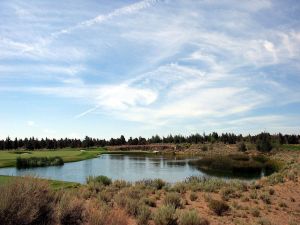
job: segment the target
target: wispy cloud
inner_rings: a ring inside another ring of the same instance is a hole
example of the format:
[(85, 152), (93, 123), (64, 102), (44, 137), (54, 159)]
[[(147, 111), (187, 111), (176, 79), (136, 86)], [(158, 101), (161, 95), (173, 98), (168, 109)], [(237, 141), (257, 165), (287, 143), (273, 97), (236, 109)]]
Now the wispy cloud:
[[(47, 47), (49, 45), (55, 40), (59, 38), (60, 36), (71, 33), (77, 30), (83, 29), (91, 26), (98, 25), (102, 23), (115, 17), (117, 17), (131, 14), (147, 8), (159, 1), (160, 0), (144, 0), (139, 2), (116, 9), (111, 12), (107, 14), (97, 16), (91, 19), (84, 21), (72, 26), (50, 33), (48, 36), (39, 38), (37, 42), (33, 44), (14, 41), (6, 38), (1, 38), (0, 41), (12, 49), (17, 50), (21, 54), (27, 54), (35, 56), (42, 56), (46, 54), (48, 50)], [(21, 15), (28, 14), (28, 11), (18, 8), (17, 9), (17, 15)]]
[[(300, 87), (299, 67), (300, 43), (300, 30), (299, 17), (292, 11), (300, 8), (298, 2), (294, 2), (294, 10), (283, 2), (266, 0), (258, 1), (244, 1), (237, 4), (235, 0), (223, 1), (189, 1), (183, 0), (167, 1), (145, 0), (128, 3), (121, 1), (106, 3), (87, 1), (77, 9), (76, 16), (70, 13), (65, 4), (58, 8), (48, 9), (61, 4), (40, 3), (40, 7), (27, 7), (16, 0), (10, 3), (14, 12), (0, 31), (0, 79), (5, 84), (0, 86), (0, 91), (22, 92), (28, 95), (33, 93), (44, 98), (58, 99), (66, 103), (70, 100), (74, 112), (83, 112), (70, 116), (77, 123), (97, 117), (103, 124), (104, 117), (140, 125), (137, 129), (153, 128), (170, 130), (181, 127), (192, 130), (201, 127), (212, 127), (222, 130), (227, 128), (238, 129), (253, 123), (258, 123), (250, 129), (272, 125), (292, 127), (289, 122), (291, 117), (282, 114), (297, 114), (297, 107), (291, 105), (299, 105)], [(48, 19), (42, 19), (40, 10)], [(61, 19), (56, 15), (66, 15)]]

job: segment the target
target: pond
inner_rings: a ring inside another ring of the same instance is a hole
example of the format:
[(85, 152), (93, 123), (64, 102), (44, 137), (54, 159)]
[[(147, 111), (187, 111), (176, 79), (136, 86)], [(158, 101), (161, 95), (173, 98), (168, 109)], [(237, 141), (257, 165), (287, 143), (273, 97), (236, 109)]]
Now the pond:
[(189, 163), (197, 158), (193, 156), (157, 155), (149, 154), (103, 154), (96, 158), (77, 162), (67, 163), (62, 166), (40, 167), (25, 169), (17, 169), (13, 167), (7, 168), (0, 168), (0, 175), (12, 175), (16, 176), (29, 175), (33, 175), (42, 178), (57, 180), (85, 183), (87, 177), (93, 175), (93, 176), (104, 175), (114, 179), (112, 180), (120, 179), (128, 181), (136, 181), (144, 179), (149, 179), (160, 178), (171, 183), (181, 181), (190, 176), (215, 176), (227, 178), (254, 179), (259, 179), (264, 173), (256, 174), (244, 174), (242, 177), (232, 176), (232, 174), (216, 173), (213, 174), (205, 172)]

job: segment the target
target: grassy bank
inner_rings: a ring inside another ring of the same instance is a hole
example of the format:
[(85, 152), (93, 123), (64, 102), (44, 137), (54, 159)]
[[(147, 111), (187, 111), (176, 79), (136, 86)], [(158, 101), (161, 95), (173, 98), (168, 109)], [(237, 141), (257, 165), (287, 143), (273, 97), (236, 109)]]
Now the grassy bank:
[[(80, 185), (79, 183), (73, 182), (61, 181), (53, 180), (49, 180), (36, 178), (37, 183), (38, 182), (41, 181), (45, 181), (49, 183), (50, 187), (54, 190), (66, 189), (79, 187)], [(5, 185), (9, 183), (9, 182), (13, 182), (15, 180), (23, 179), (27, 179), (26, 177), (22, 178), (23, 177), (10, 176), (0, 175), (0, 185)]]
[(89, 150), (75, 149), (52, 150), (28, 151), (0, 151), (0, 168), (3, 167), (11, 167), (16, 166), (16, 159), (19, 157), (24, 158), (39, 157), (37, 158), (44, 157), (61, 157), (65, 163), (68, 162), (80, 161), (82, 160), (94, 158), (106, 151), (102, 148), (94, 148)]

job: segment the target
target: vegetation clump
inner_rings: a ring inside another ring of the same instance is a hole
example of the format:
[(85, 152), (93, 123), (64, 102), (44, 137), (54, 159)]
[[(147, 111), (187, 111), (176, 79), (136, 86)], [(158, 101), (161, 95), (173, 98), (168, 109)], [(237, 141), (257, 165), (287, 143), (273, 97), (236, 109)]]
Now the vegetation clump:
[(84, 221), (84, 209), (85, 211), (83, 200), (81, 200), (77, 198), (67, 194), (66, 194), (64, 195), (63, 195), (59, 203), (58, 212), (58, 217), (61, 225), (79, 225), (83, 223)]
[(190, 200), (192, 201), (196, 201), (198, 198), (197, 193), (193, 192), (191, 192), (190, 195)]
[(178, 221), (178, 225), (209, 225), (209, 221), (206, 219), (200, 217), (196, 210), (193, 210), (185, 212), (179, 217)]
[(241, 152), (246, 152), (247, 150), (247, 148), (244, 142), (241, 142), (238, 146), (238, 150)]
[(49, 188), (47, 181), (41, 181), (37, 182), (34, 178), (24, 177), (26, 178), (15, 179), (7, 184), (3, 185), (0, 185), (0, 218), (1, 224), (9, 225), (13, 225), (42, 224), (48, 225), (53, 224), (54, 216), (54, 208), (55, 200), (54, 195)]
[(145, 206), (141, 206), (141, 208), (140, 206), (138, 210), (137, 221), (138, 225), (146, 225), (148, 224), (151, 217), (151, 212), (149, 208), (150, 207)]
[(60, 157), (36, 157), (24, 158), (18, 157), (16, 160), (16, 166), (18, 169), (23, 168), (37, 167), (54, 166), (59, 166), (64, 164), (64, 162), (62, 158)]
[(111, 184), (112, 184), (112, 180), (106, 176), (102, 176), (102, 175), (100, 176), (91, 176), (87, 177), (87, 182), (88, 184), (93, 183), (97, 183), (101, 184), (105, 186), (107, 186)]
[(186, 178), (184, 182), (186, 184), (187, 188), (191, 189), (193, 191), (215, 192), (216, 192), (221, 188), (226, 185), (227, 185), (226, 181), (225, 181), (222, 179), (206, 177), (198, 176), (193, 176)]
[(144, 185), (144, 186), (153, 188), (157, 190), (161, 190), (162, 188), (166, 186), (166, 182), (161, 179), (144, 179), (146, 180), (142, 180), (135, 183), (139, 185)]
[(177, 225), (177, 217), (175, 213), (176, 211), (174, 206), (170, 205), (164, 205), (157, 209), (157, 210), (155, 213), (153, 218), (155, 225)]
[(210, 199), (208, 204), (209, 208), (217, 215), (220, 216), (222, 215), (229, 210), (229, 206), (224, 202), (219, 200), (211, 199)]
[(171, 193), (167, 193), (164, 200), (164, 204), (167, 205), (171, 205), (175, 208), (179, 208), (182, 207), (181, 198), (181, 197), (178, 193), (172, 192)]
[(263, 193), (260, 197), (260, 198), (263, 202), (267, 204), (271, 204), (271, 202), (270, 195), (267, 193)]

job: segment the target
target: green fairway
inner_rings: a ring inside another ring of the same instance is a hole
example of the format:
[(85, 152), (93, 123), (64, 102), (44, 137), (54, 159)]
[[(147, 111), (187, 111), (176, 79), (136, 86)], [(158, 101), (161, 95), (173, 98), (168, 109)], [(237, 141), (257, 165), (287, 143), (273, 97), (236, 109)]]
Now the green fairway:
[[(74, 188), (79, 187), (80, 185), (79, 183), (71, 182), (62, 181), (52, 180), (46, 180), (48, 181), (51, 188), (55, 190), (61, 189)], [(8, 176), (0, 175), (0, 185), (1, 185), (13, 180), (14, 179), (22, 179), (22, 177)], [(37, 179), (39, 179), (38, 177)]]
[(65, 162), (71, 162), (89, 159), (93, 158), (102, 153), (105, 152), (103, 148), (94, 148), (90, 150), (74, 149), (52, 150), (27, 151), (0, 151), (0, 168), (3, 167), (12, 167), (16, 165), (16, 158), (19, 157), (25, 158), (34, 157), (53, 157), (57, 156), (62, 158)]
[(287, 150), (296, 151), (300, 151), (300, 145), (299, 144), (297, 145), (285, 144), (281, 146), (283, 147), (283, 149)]

